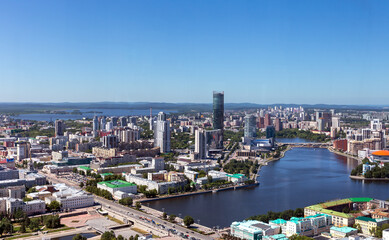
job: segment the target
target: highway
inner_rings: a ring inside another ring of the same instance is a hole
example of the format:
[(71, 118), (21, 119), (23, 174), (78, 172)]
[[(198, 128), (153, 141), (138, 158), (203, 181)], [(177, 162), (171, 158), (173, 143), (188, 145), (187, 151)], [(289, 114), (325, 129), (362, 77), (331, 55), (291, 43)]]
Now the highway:
[[(146, 213), (133, 209), (103, 198), (95, 196), (95, 202), (101, 204), (104, 208), (108, 208), (113, 211), (122, 216), (124, 216), (129, 220), (139, 224), (145, 225), (149, 225), (148, 228), (154, 229), (158, 228), (156, 224), (145, 222), (147, 221), (142, 221), (139, 217), (147, 218), (155, 222), (164, 225), (168, 229), (173, 229), (186, 235), (189, 235), (189, 237), (193, 237), (197, 239), (207, 240), (211, 240), (212, 238), (208, 236), (195, 232), (194, 231), (181, 226), (177, 224), (172, 223), (150, 215)], [(161, 231), (161, 229), (158, 230)]]
[[(149, 214), (127, 207), (110, 200), (94, 195), (94, 199), (96, 203), (98, 203), (103, 207), (129, 220), (145, 227), (154, 230), (153, 233), (157, 235), (165, 234), (166, 236), (170, 233), (167, 232), (168, 229), (172, 229), (182, 233), (189, 236), (189, 238), (193, 237), (194, 238), (204, 240), (209, 240), (214, 238), (201, 234), (194, 231), (186, 228), (177, 224), (172, 223), (153, 216)], [(64, 183), (73, 187), (80, 189), (80, 188), (77, 184), (72, 182), (65, 179), (58, 178), (58, 177), (40, 172), (47, 177), (47, 179), (53, 183)], [(151, 222), (150, 223), (139, 218), (140, 217), (147, 218), (165, 226), (165, 230), (162, 229), (155, 224)], [(178, 235), (170, 234), (170, 235), (178, 237)]]

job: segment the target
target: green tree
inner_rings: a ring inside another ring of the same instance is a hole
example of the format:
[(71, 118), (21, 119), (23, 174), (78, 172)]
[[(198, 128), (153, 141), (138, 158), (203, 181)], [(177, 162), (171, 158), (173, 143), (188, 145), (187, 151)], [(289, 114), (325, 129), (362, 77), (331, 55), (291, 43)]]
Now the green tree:
[(29, 227), (33, 232), (38, 230), (39, 228), (39, 224), (40, 220), (37, 218), (32, 218), (30, 221)]
[(72, 239), (73, 240), (86, 240), (88, 239), (80, 234), (76, 234)]
[(141, 208), (141, 203), (140, 202), (136, 202), (136, 204), (135, 205), (137, 210), (140, 210)]
[(56, 211), (60, 210), (61, 206), (61, 204), (57, 201), (55, 200), (51, 202), (48, 206), (48, 208), (52, 211)]
[(20, 230), (18, 230), (22, 233), (25, 233), (26, 231), (26, 227), (25, 222), (22, 222), (20, 228)]
[(166, 221), (167, 217), (167, 213), (165, 212), (163, 212), (163, 219), (165, 219)]
[(84, 183), (82, 182), (79, 184), (80, 188), (83, 188), (84, 187)]
[(130, 197), (125, 197), (127, 198), (120, 199), (119, 202), (121, 204), (127, 206), (132, 206), (133, 202), (133, 199)]
[(171, 222), (175, 222), (176, 216), (177, 215), (172, 214), (170, 215), (169, 216), (169, 221)]
[(314, 239), (306, 236), (302, 236), (295, 234), (296, 235), (292, 235), (292, 236), (288, 238), (291, 240), (312, 240)]
[(103, 240), (114, 240), (116, 239), (115, 235), (113, 231), (107, 231), (102, 234), (100, 239)]
[(189, 227), (190, 225), (194, 224), (194, 219), (190, 216), (185, 216), (183, 221), (184, 221), (185, 226)]
[(120, 234), (117, 238), (117, 240), (124, 240), (124, 237), (121, 235)]

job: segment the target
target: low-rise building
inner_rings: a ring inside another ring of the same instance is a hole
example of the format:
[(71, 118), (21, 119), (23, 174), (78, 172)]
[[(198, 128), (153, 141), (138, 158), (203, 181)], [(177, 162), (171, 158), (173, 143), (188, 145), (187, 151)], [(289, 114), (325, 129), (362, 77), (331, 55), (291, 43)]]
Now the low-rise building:
[(263, 236), (269, 236), (277, 234), (281, 231), (279, 226), (272, 225), (262, 222), (254, 220), (248, 220), (250, 221), (237, 222), (233, 222), (231, 225), (231, 235), (238, 238), (249, 240), (261, 240)]
[(355, 224), (360, 227), (362, 233), (365, 234), (372, 236), (374, 233), (374, 229), (376, 229), (384, 224), (389, 222), (389, 219), (375, 219), (367, 217), (357, 217), (355, 220)]
[(389, 228), (384, 230), (383, 229), (382, 236), (383, 238), (381, 239), (385, 240), (389, 240)]
[(229, 181), (230, 181), (236, 184), (243, 183), (248, 180), (246, 176), (243, 174), (227, 174), (228, 180)]
[(330, 231), (331, 237), (336, 238), (344, 238), (358, 233), (358, 229), (350, 227), (336, 227), (334, 226), (330, 228)]
[(52, 197), (46, 197), (44, 201), (48, 204), (55, 200), (59, 202), (61, 205), (61, 209), (73, 209), (86, 207), (93, 206), (94, 204), (94, 199), (93, 195), (77, 189), (70, 187), (69, 187), (64, 184), (57, 184), (53, 185), (57, 192), (52, 193)]
[(97, 183), (97, 187), (101, 189), (109, 191), (112, 195), (113, 194), (117, 191), (120, 191), (128, 193), (136, 194), (137, 192), (137, 185), (133, 183), (128, 182), (121, 180), (112, 180), (110, 181), (105, 181)]

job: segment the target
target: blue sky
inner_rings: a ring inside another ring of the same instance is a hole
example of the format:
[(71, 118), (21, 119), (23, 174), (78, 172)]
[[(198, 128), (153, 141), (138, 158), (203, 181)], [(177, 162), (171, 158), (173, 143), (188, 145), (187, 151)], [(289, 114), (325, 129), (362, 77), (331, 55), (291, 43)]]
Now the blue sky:
[(123, 101), (127, 102), (146, 101), (169, 102), (212, 102), (212, 90), (225, 90), (225, 102), (282, 103), (374, 104), (388, 104), (389, 70), (389, 1), (330, 0), (284, 1), (279, 0), (257, 1), (204, 1), (161, 1), (87, 1), (20, 1), (2, 0), (0, 4), (0, 73), (1, 87), (0, 102), (64, 102)]

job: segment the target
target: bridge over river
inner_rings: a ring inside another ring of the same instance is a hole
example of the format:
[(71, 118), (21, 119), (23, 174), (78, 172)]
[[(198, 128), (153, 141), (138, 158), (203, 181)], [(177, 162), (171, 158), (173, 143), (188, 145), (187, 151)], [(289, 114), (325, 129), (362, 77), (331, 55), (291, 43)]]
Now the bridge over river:
[(331, 146), (332, 146), (332, 144), (331, 142), (323, 143), (298, 143), (294, 142), (288, 143), (289, 142), (284, 142), (282, 143), (278, 143), (278, 145), (283, 146), (283, 145), (287, 145), (291, 147), (299, 147), (316, 148), (327, 148)]

